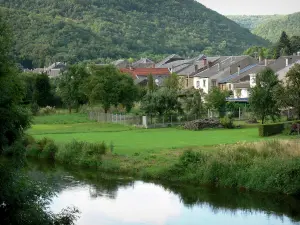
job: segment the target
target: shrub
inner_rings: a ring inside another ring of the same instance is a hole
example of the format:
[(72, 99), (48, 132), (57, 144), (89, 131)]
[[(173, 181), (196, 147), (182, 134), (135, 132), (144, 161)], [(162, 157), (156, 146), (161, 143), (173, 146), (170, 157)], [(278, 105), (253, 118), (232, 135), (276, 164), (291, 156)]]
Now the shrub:
[(47, 106), (45, 107), (40, 109), (39, 111), (39, 115), (46, 115), (55, 114), (56, 112), (56, 111), (55, 107)]
[(274, 124), (264, 124), (259, 126), (259, 136), (264, 137), (270, 136), (282, 133), (284, 130), (284, 123), (276, 123)]
[(48, 141), (45, 145), (41, 152), (40, 157), (44, 159), (55, 160), (55, 154), (57, 153), (58, 149), (58, 148), (53, 141)]
[(220, 121), (221, 125), (225, 128), (231, 129), (234, 128), (232, 117), (231, 119), (229, 116), (226, 116), (220, 119)]
[(100, 162), (101, 164), (102, 155), (104, 155), (108, 149), (105, 143), (95, 143), (79, 142), (74, 140), (74, 141), (65, 145), (60, 148), (56, 155), (56, 160), (67, 164), (74, 165), (90, 167), (97, 167)]
[(191, 121), (184, 124), (183, 128), (187, 130), (201, 130), (207, 128), (218, 128), (222, 127), (219, 120), (215, 119), (201, 119), (199, 120)]

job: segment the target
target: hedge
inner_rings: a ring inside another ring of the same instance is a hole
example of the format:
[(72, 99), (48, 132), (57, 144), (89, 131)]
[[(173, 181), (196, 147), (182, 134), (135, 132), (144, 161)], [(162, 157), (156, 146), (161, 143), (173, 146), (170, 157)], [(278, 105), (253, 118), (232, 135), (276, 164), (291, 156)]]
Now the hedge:
[(266, 137), (274, 135), (283, 133), (284, 129), (285, 129), (286, 125), (291, 124), (289, 125), (296, 123), (300, 123), (300, 121), (289, 121), (291, 122), (286, 122), (270, 124), (264, 124), (259, 126), (259, 136), (264, 137)]

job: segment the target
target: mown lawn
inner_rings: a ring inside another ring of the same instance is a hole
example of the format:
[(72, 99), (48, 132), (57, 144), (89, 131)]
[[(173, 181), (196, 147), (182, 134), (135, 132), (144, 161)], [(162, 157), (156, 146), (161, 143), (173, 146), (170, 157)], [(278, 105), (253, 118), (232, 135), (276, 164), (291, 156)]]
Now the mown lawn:
[[(154, 129), (139, 129), (131, 127), (114, 124), (106, 124), (91, 122), (85, 123), (87, 122), (82, 115), (56, 115), (52, 116), (45, 116), (42, 118), (35, 118), (35, 125), (27, 132), (38, 139), (45, 137), (53, 139), (58, 143), (66, 143), (74, 140), (92, 142), (105, 142), (109, 145), (113, 144), (115, 153), (129, 155), (153, 150), (154, 151), (165, 149), (173, 149), (189, 147), (209, 146), (223, 144), (230, 144), (238, 142), (249, 142), (261, 140), (261, 139), (258, 135), (258, 131), (256, 127), (228, 130), (227, 129), (196, 131), (188, 131), (176, 128)], [(62, 120), (61, 124), (57, 123)]]

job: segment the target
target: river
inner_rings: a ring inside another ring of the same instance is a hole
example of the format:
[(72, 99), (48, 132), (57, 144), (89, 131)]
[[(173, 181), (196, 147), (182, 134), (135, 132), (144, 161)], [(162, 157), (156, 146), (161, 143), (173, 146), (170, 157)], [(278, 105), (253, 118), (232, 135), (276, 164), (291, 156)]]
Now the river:
[(216, 188), (181, 186), (172, 184), (158, 184), (135, 180), (129, 177), (111, 175), (103, 173), (95, 173), (94, 171), (65, 168), (59, 166), (31, 163), (29, 165), (28, 173), (32, 179), (36, 179), (47, 183), (49, 187), (53, 188), (56, 194), (52, 199), (49, 209), (56, 213), (69, 206), (75, 206), (81, 211), (79, 220), (75, 223), (78, 225), (186, 225), (211, 224), (234, 225), (240, 224), (247, 225), (259, 225), (300, 224), (300, 200), (287, 196), (245, 192), (236, 190)]

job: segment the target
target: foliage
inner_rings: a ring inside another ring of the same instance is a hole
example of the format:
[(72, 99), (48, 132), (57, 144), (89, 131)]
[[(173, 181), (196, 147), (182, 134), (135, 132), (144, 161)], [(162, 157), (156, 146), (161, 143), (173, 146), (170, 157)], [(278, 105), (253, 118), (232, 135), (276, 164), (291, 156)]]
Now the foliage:
[(167, 168), (156, 175), (152, 174), (154, 178), (159, 177), (160, 179), (175, 182), (182, 182), (196, 184), (207, 184), (216, 186), (238, 188), (268, 192), (274, 192), (295, 195), (299, 195), (300, 164), (299, 153), (295, 151), (290, 150), (297, 146), (292, 143), (282, 143), (278, 141), (270, 141), (259, 144), (238, 144), (234, 146), (223, 146), (217, 151), (212, 151), (206, 152), (202, 151), (192, 152), (189, 150), (185, 153), (181, 155), (180, 159), (172, 166)]
[(203, 100), (204, 98), (204, 94), (198, 90), (192, 89), (190, 89), (186, 91), (185, 92), (181, 98), (181, 100), (183, 108), (184, 111), (187, 116), (191, 116), (195, 115), (199, 118), (201, 118), (205, 112), (205, 108)]
[(93, 121), (89, 120), (87, 114), (79, 114), (75, 113), (75, 114), (68, 115), (70, 114), (52, 114), (45, 116), (35, 116), (33, 120), (33, 124), (72, 124), (89, 123)]
[(180, 90), (181, 85), (180, 84), (180, 79), (178, 75), (174, 73), (171, 74), (171, 75), (167, 77), (164, 81), (164, 85), (163, 86), (169, 89), (174, 90)]
[(299, 120), (300, 118), (300, 104), (299, 100), (300, 92), (300, 64), (295, 64), (288, 72), (286, 75), (286, 86), (283, 93), (281, 93), (281, 97), (282, 96), (285, 98), (286, 106), (292, 106), (296, 111)]
[(132, 107), (134, 102), (138, 96), (138, 90), (134, 83), (132, 78), (126, 74), (120, 73), (115, 67), (111, 66), (97, 66), (93, 65), (95, 66), (91, 66), (91, 76), (89, 77), (85, 86), (85, 93), (91, 103), (95, 103), (96, 102), (101, 103), (106, 114), (111, 107), (112, 106), (116, 106), (120, 104), (124, 105), (128, 112)]
[(276, 95), (276, 90), (279, 84), (278, 76), (274, 72), (269, 67), (258, 74), (256, 78), (256, 86), (251, 89), (250, 94), (249, 102), (252, 109), (255, 115), (261, 120), (263, 124), (268, 116), (272, 117), (273, 122), (278, 115), (279, 117), (279, 108), (278, 99)]
[(76, 108), (78, 112), (78, 109), (80, 104), (88, 102), (87, 101), (86, 97), (84, 94), (82, 90), (82, 85), (88, 77), (89, 73), (87, 72), (86, 65), (82, 64), (77, 64), (69, 66), (68, 67), (57, 79), (57, 87), (58, 85), (57, 91), (58, 93), (62, 99), (63, 103), (68, 107), (69, 111), (70, 114), (72, 110), (72, 108)]
[(225, 91), (219, 90), (221, 89), (214, 87), (216, 88), (211, 89), (206, 97), (205, 96), (207, 106), (209, 109), (216, 110), (219, 112), (220, 117), (223, 117), (225, 112), (226, 100), (227, 94)]
[(154, 81), (153, 75), (151, 73), (148, 77), (147, 88), (148, 92), (153, 92), (155, 90), (156, 86), (155, 82)]
[(197, 130), (201, 130), (209, 128), (223, 128), (219, 120), (217, 119), (213, 119), (209, 118), (211, 119), (201, 119), (193, 121), (186, 122), (183, 127), (184, 129), (188, 130), (192, 130), (196, 131)]
[(250, 31), (254, 30), (259, 26), (273, 20), (281, 18), (282, 17), (284, 17), (280, 15), (231, 15), (226, 17), (234, 21), (240, 25), (241, 26), (250, 30)]
[(55, 114), (56, 112), (56, 111), (55, 107), (47, 106), (43, 108), (40, 108), (39, 111), (39, 115), (46, 115)]
[(221, 125), (225, 128), (230, 129), (234, 128), (233, 120), (232, 117), (226, 116), (220, 119), (220, 121)]
[(33, 102), (35, 102), (41, 107), (46, 107), (49, 103), (50, 100), (51, 102), (51, 90), (50, 79), (48, 75), (46, 74), (41, 74), (37, 75), (34, 81), (35, 82), (34, 85)]
[(21, 104), (24, 96), (24, 88), (17, 71), (10, 60), (10, 43), (11, 45), (10, 37), (10, 33), (7, 26), (4, 22), (4, 18), (0, 13), (0, 81), (0, 146), (0, 154), (5, 146), (13, 144), (16, 139), (20, 138), (26, 128), (29, 127), (30, 118), (27, 109)]
[(281, 35), (279, 40), (275, 46), (275, 57), (273, 57), (277, 59), (281, 56), (287, 56), (293, 54), (293, 50), (292, 49), (290, 40), (288, 36), (284, 30)]
[[(16, 38), (15, 51), (20, 61), (32, 60), (35, 67), (44, 67), (55, 61), (74, 63), (80, 61), (91, 59), (126, 58), (133, 56), (137, 58), (146, 56), (155, 58), (175, 52), (182, 55), (197, 55), (202, 51), (210, 54), (227, 55), (239, 54), (245, 49), (253, 45), (262, 45), (266, 43), (263, 39), (255, 36), (232, 21), (221, 15), (208, 9), (194, 0), (188, 0), (184, 2), (172, 0), (163, 1), (155, 0), (150, 2), (145, 0), (132, 0), (120, 1), (116, 0), (102, 1), (76, 1), (42, 0), (37, 5), (35, 0), (12, 0), (0, 2), (0, 4), (8, 22), (12, 25)], [(113, 21), (112, 18), (119, 18)], [(219, 43), (223, 43), (220, 48)]]
[(278, 16), (278, 17), (274, 19), (268, 20), (265, 22), (256, 27), (253, 31), (253, 33), (268, 40), (269, 40), (274, 43), (278, 41), (277, 37), (278, 38), (282, 32), (282, 31), (286, 31), (287, 34), (291, 36), (299, 36), (300, 34), (300, 28), (299, 24), (300, 18), (300, 12), (284, 16)]
[(98, 167), (101, 163), (102, 154), (103, 155), (105, 154), (108, 148), (104, 142), (102, 143), (95, 143), (79, 142), (74, 140), (70, 143), (64, 145), (59, 148), (55, 158), (56, 161), (61, 162), (65, 164), (81, 166), (88, 167)]
[(285, 128), (284, 123), (277, 123), (273, 124), (264, 124), (259, 126), (259, 136), (264, 137), (270, 136), (278, 134), (281, 134), (283, 132), (284, 128)]
[(177, 90), (166, 88), (168, 87), (163, 87), (153, 92), (148, 92), (144, 97), (141, 103), (141, 109), (148, 115), (157, 115), (161, 116), (165, 115), (169, 115), (173, 113), (177, 113), (181, 111), (181, 105), (178, 98)]

